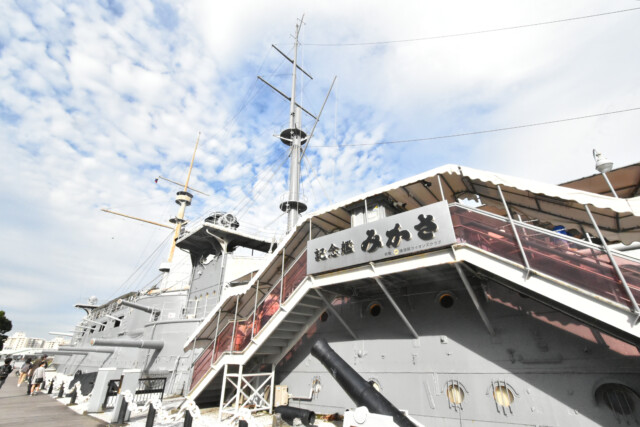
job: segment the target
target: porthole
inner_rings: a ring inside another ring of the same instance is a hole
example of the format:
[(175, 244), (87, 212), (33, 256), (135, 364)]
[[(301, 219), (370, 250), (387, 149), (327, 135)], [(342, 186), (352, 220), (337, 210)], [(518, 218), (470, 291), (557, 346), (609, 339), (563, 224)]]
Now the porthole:
[(452, 295), (448, 294), (444, 294), (440, 296), (439, 301), (440, 305), (444, 308), (450, 308), (454, 303), (454, 299)]
[(457, 406), (461, 405), (464, 400), (465, 394), (463, 390), (459, 384), (451, 384), (447, 387), (446, 394), (448, 399), (451, 405), (455, 405)]
[(510, 407), (514, 400), (514, 396), (511, 390), (506, 386), (504, 385), (494, 386), (493, 395), (495, 401), (498, 405), (506, 408)]
[(380, 315), (382, 310), (382, 308), (381, 304), (377, 302), (372, 302), (368, 307), (368, 311), (371, 316), (376, 317)]
[(626, 416), (634, 414), (635, 409), (635, 405), (640, 399), (634, 391), (628, 387), (621, 384), (608, 383), (600, 386), (595, 393), (596, 401), (600, 404), (604, 403), (607, 407), (617, 415)]
[(326, 311), (322, 313), (320, 318), (321, 322), (326, 322), (328, 318), (328, 314)]
[(453, 292), (449, 291), (443, 291), (438, 294), (436, 298), (437, 303), (443, 308), (447, 309), (452, 307), (454, 305), (455, 301), (457, 298), (455, 294)]
[(462, 404), (468, 392), (464, 385), (460, 381), (456, 379), (446, 381), (444, 385), (442, 390), (446, 396), (448, 401), (448, 407), (456, 411), (460, 411), (464, 409)]

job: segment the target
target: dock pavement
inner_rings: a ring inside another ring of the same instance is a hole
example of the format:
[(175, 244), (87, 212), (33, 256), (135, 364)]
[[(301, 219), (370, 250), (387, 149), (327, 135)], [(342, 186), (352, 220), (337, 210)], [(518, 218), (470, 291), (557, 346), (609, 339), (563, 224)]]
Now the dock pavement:
[(26, 383), (17, 388), (17, 377), (12, 373), (7, 379), (0, 391), (0, 427), (17, 426), (60, 427), (94, 427), (107, 425), (89, 416), (77, 414), (66, 406), (47, 394), (41, 393), (35, 396), (27, 396), (26, 391)]

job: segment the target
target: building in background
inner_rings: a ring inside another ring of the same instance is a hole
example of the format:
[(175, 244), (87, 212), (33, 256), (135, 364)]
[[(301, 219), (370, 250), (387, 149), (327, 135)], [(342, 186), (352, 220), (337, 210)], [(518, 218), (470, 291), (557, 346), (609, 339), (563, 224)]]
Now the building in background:
[(43, 348), (46, 342), (44, 339), (36, 338), (28, 338), (24, 332), (14, 332), (6, 341), (4, 345), (4, 351), (10, 350), (14, 351), (32, 348)]
[(59, 346), (69, 345), (71, 341), (70, 338), (66, 338), (61, 336), (57, 337), (56, 336), (53, 340), (47, 341), (46, 341), (43, 347), (43, 349), (48, 350), (58, 350)]

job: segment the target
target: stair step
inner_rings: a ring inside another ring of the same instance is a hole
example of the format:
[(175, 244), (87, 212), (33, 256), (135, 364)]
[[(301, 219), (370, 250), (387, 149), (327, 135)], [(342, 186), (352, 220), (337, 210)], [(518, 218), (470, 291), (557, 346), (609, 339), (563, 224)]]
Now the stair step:
[[(314, 304), (310, 302), (302, 302), (302, 301), (297, 304), (296, 303), (296, 308), (301, 307), (305, 307), (310, 308), (315, 310), (320, 308), (324, 305), (320, 304)], [(297, 310), (296, 313), (299, 313)]]
[(282, 324), (277, 327), (278, 331), (296, 332), (300, 331), (301, 327), (299, 325), (293, 324)]
[(257, 350), (255, 354), (258, 355), (269, 355), (278, 354), (282, 352), (282, 348), (281, 347), (269, 346), (262, 346)]
[(285, 318), (282, 323), (284, 324), (303, 325), (307, 323), (308, 319), (294, 319), (290, 320), (289, 318)]
[(299, 313), (295, 312), (291, 312), (285, 319), (285, 321), (288, 321), (296, 323), (306, 323), (313, 314), (306, 311)]
[(286, 339), (277, 338), (269, 337), (269, 339), (264, 343), (267, 345), (271, 346), (284, 347), (288, 344), (290, 340)]
[(271, 334), (269, 338), (282, 339), (289, 341), (290, 339), (294, 337), (297, 331), (286, 331), (278, 329)]
[(302, 297), (300, 301), (305, 303), (318, 305), (320, 306), (324, 305), (324, 301), (319, 297), (311, 294), (307, 294), (303, 297)]

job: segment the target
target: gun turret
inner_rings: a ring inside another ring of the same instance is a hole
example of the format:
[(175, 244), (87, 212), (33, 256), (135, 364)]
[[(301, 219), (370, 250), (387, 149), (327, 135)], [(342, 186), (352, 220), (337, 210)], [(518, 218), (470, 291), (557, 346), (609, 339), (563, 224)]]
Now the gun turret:
[(164, 345), (164, 341), (154, 340), (129, 340), (107, 339), (99, 339), (95, 338), (90, 341), (92, 346), (103, 346), (124, 347), (141, 348), (148, 349), (161, 350)]
[(152, 312), (160, 313), (160, 310), (157, 310), (151, 307), (145, 306), (131, 302), (124, 300), (120, 299), (117, 304), (127, 306), (135, 309), (149, 313), (154, 313)]
[(65, 356), (82, 355), (88, 355), (88, 352), (84, 351), (74, 350), (63, 351), (55, 350), (47, 350), (47, 354), (50, 355), (56, 356), (57, 355)]
[(113, 353), (115, 349), (111, 348), (103, 348), (81, 347), (73, 347), (61, 346), (57, 349), (66, 353), (77, 352), (82, 352), (105, 353)]

